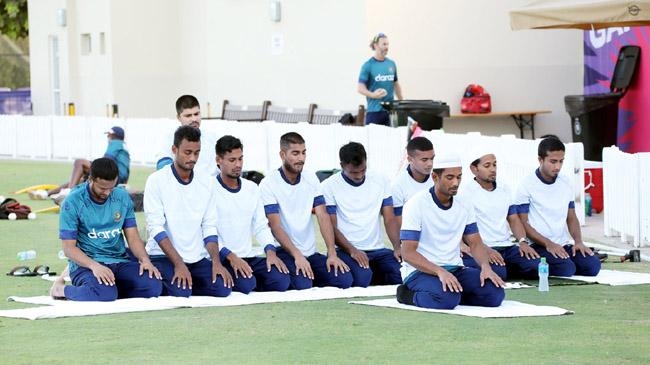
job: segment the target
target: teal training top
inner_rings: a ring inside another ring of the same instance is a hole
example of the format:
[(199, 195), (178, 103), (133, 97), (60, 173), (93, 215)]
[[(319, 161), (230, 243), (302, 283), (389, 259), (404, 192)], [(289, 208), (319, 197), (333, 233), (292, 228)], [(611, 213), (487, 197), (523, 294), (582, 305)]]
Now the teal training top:
[(388, 58), (387, 57), (382, 62), (372, 57), (364, 63), (361, 69), (358, 82), (364, 84), (369, 91), (373, 92), (380, 88), (386, 89), (387, 93), (382, 99), (374, 99), (367, 97), (368, 112), (376, 112), (386, 110), (381, 106), (381, 102), (394, 100), (394, 83), (398, 80), (395, 62)]
[(104, 157), (110, 158), (115, 161), (118, 167), (119, 174), (118, 183), (122, 184), (127, 182), (129, 177), (130, 171), (130, 154), (126, 148), (123, 140), (114, 139), (109, 141)]
[[(125, 189), (121, 188), (115, 188), (104, 202), (98, 202), (91, 197), (89, 182), (85, 182), (73, 189), (63, 202), (60, 213), (59, 230), (59, 238), (63, 240), (76, 240), (77, 247), (93, 260), (103, 263), (129, 262), (126, 250), (125, 240), (123, 234), (123, 229), (137, 226), (132, 201)], [(76, 263), (70, 260), (70, 273), (74, 272), (79, 267)]]

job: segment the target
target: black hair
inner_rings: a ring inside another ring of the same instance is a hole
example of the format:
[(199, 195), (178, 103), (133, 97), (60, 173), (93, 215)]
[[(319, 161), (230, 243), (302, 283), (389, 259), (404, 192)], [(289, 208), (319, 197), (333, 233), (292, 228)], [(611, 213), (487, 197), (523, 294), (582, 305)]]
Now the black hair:
[(222, 157), (227, 153), (231, 152), (232, 150), (239, 149), (243, 149), (243, 145), (239, 139), (233, 136), (229, 135), (225, 135), (217, 140), (215, 147), (215, 151), (217, 156)]
[(110, 181), (117, 179), (119, 173), (118, 168), (116, 163), (113, 159), (105, 157), (101, 157), (103, 158), (98, 158), (92, 161), (90, 169), (90, 175), (92, 179), (100, 179)]
[(176, 104), (175, 104), (177, 115), (181, 114), (183, 110), (188, 109), (190, 109), (196, 107), (201, 107), (197, 98), (191, 95), (182, 95), (176, 100)]
[(433, 146), (432, 142), (428, 139), (420, 136), (421, 137), (416, 137), (411, 139), (407, 144), (406, 149), (409, 156), (411, 156), (417, 151), (429, 151), (433, 150)]
[(350, 142), (340, 148), (339, 153), (340, 162), (344, 165), (352, 164), (354, 166), (359, 166), (367, 160), (367, 155), (364, 147), (362, 144), (355, 142)]
[(289, 148), (290, 144), (305, 144), (305, 141), (301, 135), (295, 132), (289, 132), (281, 136), (280, 141), (280, 146), (281, 150), (286, 150)]
[(538, 150), (538, 156), (543, 159), (543, 158), (547, 157), (549, 152), (556, 151), (565, 151), (565, 146), (556, 136), (551, 136), (544, 139), (539, 143)]
[(178, 148), (183, 140), (186, 140), (190, 142), (200, 142), (201, 133), (200, 129), (193, 127), (189, 125), (184, 125), (186, 126), (181, 126), (175, 131), (174, 136), (174, 146)]

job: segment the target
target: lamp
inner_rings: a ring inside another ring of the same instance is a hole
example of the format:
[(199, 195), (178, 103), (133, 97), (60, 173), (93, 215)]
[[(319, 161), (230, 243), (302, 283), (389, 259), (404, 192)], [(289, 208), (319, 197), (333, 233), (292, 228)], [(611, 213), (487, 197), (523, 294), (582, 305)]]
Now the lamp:
[(270, 4), (269, 10), (269, 14), (271, 21), (276, 22), (280, 22), (281, 20), (281, 4), (279, 0), (271, 0), (269, 4)]
[(67, 20), (66, 9), (58, 9), (56, 13), (56, 24), (61, 27), (65, 27), (67, 24)]

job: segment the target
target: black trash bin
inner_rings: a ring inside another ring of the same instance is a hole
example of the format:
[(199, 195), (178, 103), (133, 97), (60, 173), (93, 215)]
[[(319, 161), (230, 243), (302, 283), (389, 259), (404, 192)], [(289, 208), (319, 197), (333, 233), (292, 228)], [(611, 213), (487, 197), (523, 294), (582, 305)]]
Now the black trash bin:
[(584, 143), (584, 156), (585, 160), (602, 161), (602, 148), (616, 144), (618, 121), (618, 103), (624, 95), (634, 76), (640, 53), (640, 46), (625, 46), (620, 49), (619, 54), (610, 85), (611, 93), (587, 95), (571, 95), (565, 96), (565, 108), (571, 118), (571, 125), (573, 141)]
[(393, 127), (402, 126), (408, 126), (408, 116), (418, 122), (418, 126), (423, 130), (428, 131), (442, 128), (443, 120), (444, 117), (449, 117), (449, 107), (445, 102), (430, 100), (394, 100), (396, 101), (383, 102), (382, 105), (391, 115), (391, 124)]

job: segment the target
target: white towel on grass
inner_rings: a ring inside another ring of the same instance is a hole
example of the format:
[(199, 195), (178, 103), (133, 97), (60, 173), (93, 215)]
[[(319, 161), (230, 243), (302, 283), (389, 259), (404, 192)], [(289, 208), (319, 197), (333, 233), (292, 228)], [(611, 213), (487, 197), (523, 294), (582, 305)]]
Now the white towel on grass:
[(650, 274), (646, 273), (637, 273), (613, 270), (601, 269), (597, 276), (582, 276), (576, 275), (569, 277), (560, 277), (564, 279), (574, 280), (615, 286), (626, 285), (650, 284)]
[(253, 292), (248, 295), (236, 292), (224, 298), (201, 296), (192, 296), (188, 298), (177, 297), (137, 298), (122, 299), (111, 302), (78, 302), (66, 300), (55, 300), (48, 296), (25, 297), (11, 296), (7, 300), (23, 303), (45, 305), (45, 306), (22, 309), (0, 310), (0, 317), (6, 317), (32, 319), (37, 319), (95, 315), (104, 314), (161, 310), (177, 308), (248, 305), (252, 304), (305, 301), (361, 297), (395, 296), (396, 285), (364, 287), (357, 287), (345, 289), (341, 289), (333, 287), (315, 288), (282, 292)]
[(569, 314), (573, 314), (573, 312), (562, 308), (550, 306), (540, 306), (514, 301), (504, 300), (500, 307), (485, 307), (460, 305), (452, 310), (443, 310), (423, 308), (398, 303), (394, 297), (387, 299), (379, 299), (363, 301), (350, 301), (349, 304), (356, 304), (416, 311), (442, 313), (449, 314), (485, 318), (505, 318), (520, 317), (543, 316), (553, 316)]

